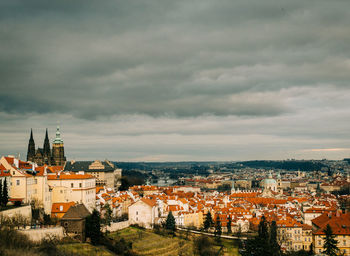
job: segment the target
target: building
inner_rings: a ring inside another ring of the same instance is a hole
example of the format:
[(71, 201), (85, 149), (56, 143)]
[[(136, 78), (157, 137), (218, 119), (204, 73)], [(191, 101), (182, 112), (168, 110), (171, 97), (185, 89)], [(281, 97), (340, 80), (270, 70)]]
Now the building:
[(35, 144), (32, 130), (31, 130), (27, 153), (27, 161), (33, 162), (40, 166), (45, 165), (63, 166), (65, 164), (66, 158), (64, 155), (64, 146), (63, 141), (60, 136), (59, 126), (57, 126), (56, 137), (53, 142), (52, 149), (51, 151), (50, 144), (48, 136), (48, 132), (47, 128), (44, 141), (43, 148), (39, 148), (35, 151)]
[(83, 242), (85, 241), (86, 233), (85, 234), (85, 229), (86, 217), (90, 215), (90, 213), (84, 204), (77, 204), (79, 205), (71, 206), (61, 219), (61, 224), (65, 230), (66, 233), (71, 236)]
[(20, 201), (25, 203), (29, 203), (34, 200), (40, 205), (42, 206), (47, 214), (50, 213), (51, 207), (51, 197), (50, 190), (49, 186), (47, 182), (47, 175), (50, 170), (45, 167), (39, 168), (34, 164), (29, 162), (25, 162), (18, 159), (13, 156), (8, 156), (6, 157), (1, 157), (0, 161), (0, 165), (4, 167), (1, 168), (6, 169), (7, 176), (10, 178), (9, 194), (12, 201)]
[(159, 214), (159, 209), (155, 200), (144, 198), (141, 199), (130, 206), (129, 207), (129, 220), (130, 224), (137, 224), (146, 228), (152, 228), (154, 224), (158, 224)]
[(270, 170), (269, 176), (266, 180), (265, 178), (261, 183), (261, 186), (266, 190), (270, 190), (274, 192), (277, 192), (277, 189), (278, 185), (276, 180), (274, 179), (273, 179), (271, 171)]
[(343, 213), (339, 210), (335, 212), (325, 213), (313, 220), (312, 219), (313, 229), (313, 243), (314, 249), (313, 247), (315, 253), (320, 253), (325, 249), (323, 248), (325, 235), (324, 230), (329, 224), (338, 243), (337, 246), (340, 250), (341, 254), (342, 252), (344, 256), (350, 256), (350, 213)]
[(78, 172), (82, 171), (95, 177), (97, 186), (106, 186), (106, 187), (118, 189), (121, 183), (120, 182), (122, 173), (122, 169), (116, 168), (114, 164), (107, 160), (103, 161), (98, 160), (94, 161), (67, 161), (63, 171)]
[(286, 250), (289, 251), (297, 251), (303, 249), (303, 229), (302, 224), (290, 218), (285, 218), (287, 219), (281, 219), (276, 221), (276, 222), (278, 229), (278, 235), (279, 239), (281, 242), (281, 248)]
[(76, 173), (63, 172), (59, 173), (51, 174), (47, 176), (48, 183), (52, 192), (52, 203), (59, 203), (68, 202), (72, 201), (80, 204), (84, 204), (89, 211), (91, 211), (95, 208), (96, 196), (96, 189), (95, 178), (91, 175), (83, 173)]
[(51, 214), (51, 218), (55, 218), (60, 219), (64, 216), (71, 206), (73, 206), (77, 204), (74, 202), (63, 202), (61, 203), (53, 203), (52, 205)]

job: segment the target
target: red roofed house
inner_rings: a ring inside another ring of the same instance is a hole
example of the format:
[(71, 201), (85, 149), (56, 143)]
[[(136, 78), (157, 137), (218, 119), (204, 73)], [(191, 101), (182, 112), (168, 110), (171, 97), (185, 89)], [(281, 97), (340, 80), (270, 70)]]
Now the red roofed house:
[(325, 235), (324, 231), (328, 224), (331, 227), (336, 240), (339, 241), (337, 245), (343, 255), (348, 256), (350, 255), (350, 213), (343, 213), (339, 210), (331, 213), (326, 213), (313, 220), (312, 220), (314, 232), (313, 233), (313, 237), (314, 253), (320, 253), (324, 250), (323, 247), (324, 239)]
[(51, 214), (51, 218), (56, 218), (61, 219), (64, 215), (69, 209), (70, 207), (75, 205), (77, 203), (73, 202), (64, 202), (62, 203), (53, 203), (52, 205)]

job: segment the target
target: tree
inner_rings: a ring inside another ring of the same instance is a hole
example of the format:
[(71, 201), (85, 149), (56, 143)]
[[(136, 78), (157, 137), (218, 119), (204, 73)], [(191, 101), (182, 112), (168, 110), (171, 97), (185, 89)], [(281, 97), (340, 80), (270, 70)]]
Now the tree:
[(129, 189), (130, 185), (130, 183), (127, 177), (122, 177), (121, 180), (121, 184), (119, 188), (119, 191), (124, 191)]
[(2, 182), (0, 179), (0, 208), (3, 204), (3, 191), (2, 186)]
[(212, 216), (211, 215), (210, 211), (208, 211), (206, 215), (206, 217), (204, 223), (204, 230), (206, 230), (212, 226), (213, 224)]
[(103, 220), (104, 224), (110, 226), (112, 219), (112, 209), (111, 209), (109, 204), (107, 202), (104, 206), (105, 213), (104, 214), (104, 218)]
[(230, 214), (228, 217), (227, 228), (227, 233), (230, 234), (232, 233), (231, 223), (232, 223)]
[(276, 256), (282, 255), (281, 254), (281, 249), (279, 244), (277, 240), (277, 228), (276, 221), (272, 221), (272, 222), (270, 226), (269, 242), (270, 252), (271, 250), (271, 255)]
[(257, 236), (252, 239), (247, 240), (246, 244), (245, 249), (242, 253), (243, 256), (270, 256), (271, 252), (269, 243), (270, 237), (266, 220), (264, 216), (262, 216), (258, 229), (258, 236)]
[(206, 256), (212, 256), (216, 255), (215, 248), (214, 250), (212, 238), (211, 239), (206, 236), (202, 236), (204, 235), (201, 236), (194, 239), (194, 253), (195, 255)]
[(172, 213), (172, 211), (170, 211), (167, 217), (165, 224), (165, 228), (171, 232), (173, 235), (176, 229), (176, 226), (175, 219)]
[(100, 213), (95, 209), (94, 209), (91, 215), (87, 216), (86, 221), (85, 227), (86, 233), (86, 237), (88, 237), (91, 239), (91, 243), (94, 245), (98, 244), (102, 235), (101, 230), (101, 222)]
[(326, 227), (324, 230), (323, 230), (326, 236), (322, 239), (324, 239), (324, 243), (323, 247), (324, 249), (323, 253), (324, 253), (329, 256), (334, 256), (338, 255), (339, 249), (337, 246), (337, 239), (336, 241), (335, 236), (333, 233), (332, 229), (328, 223)]
[(2, 194), (1, 203), (4, 205), (2, 206), (6, 206), (9, 200), (8, 191), (7, 185), (7, 181), (5, 177), (4, 182), (4, 183), (2, 187)]
[(222, 230), (221, 223), (219, 215), (217, 215), (215, 225), (215, 230), (214, 234), (216, 238), (217, 237), (218, 240), (220, 240), (220, 237), (222, 233)]

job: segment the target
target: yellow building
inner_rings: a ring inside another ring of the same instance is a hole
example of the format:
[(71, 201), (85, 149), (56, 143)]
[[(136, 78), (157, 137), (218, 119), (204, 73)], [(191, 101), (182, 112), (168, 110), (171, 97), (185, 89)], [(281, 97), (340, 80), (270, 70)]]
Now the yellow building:
[(9, 156), (7, 157), (2, 157), (0, 160), (0, 164), (7, 170), (10, 175), (10, 196), (11, 200), (16, 201), (21, 201), (25, 203), (29, 203), (35, 200), (38, 205), (44, 208), (45, 213), (49, 214), (51, 209), (51, 197), (48, 184), (47, 183), (47, 174), (46, 167), (42, 167), (40, 168), (29, 162), (25, 162), (15, 158), (14, 156)]
[(324, 231), (328, 225), (330, 226), (337, 242), (337, 246), (340, 250), (339, 255), (350, 256), (350, 213), (343, 214), (340, 210), (332, 213), (326, 213), (320, 216), (312, 221), (313, 227), (313, 237), (314, 253), (320, 253), (325, 249), (323, 248), (325, 235)]
[(302, 249), (306, 251), (309, 251), (311, 246), (312, 246), (313, 237), (312, 236), (312, 228), (311, 226), (306, 224), (302, 224), (302, 235), (303, 245)]
[(203, 214), (201, 211), (198, 211), (194, 212), (187, 212), (183, 213), (183, 223), (185, 227), (192, 227), (201, 228), (203, 225)]
[(81, 173), (73, 173), (61, 172), (63, 173), (52, 174), (48, 175), (48, 183), (52, 190), (52, 203), (68, 202), (71, 201), (78, 203), (83, 203), (90, 212), (95, 208), (96, 194), (96, 190), (95, 179), (92, 175)]
[(303, 231), (302, 224), (301, 224), (293, 219), (289, 218), (285, 219), (279, 220), (276, 222), (278, 229), (278, 236), (281, 246), (281, 248), (286, 250), (289, 251), (297, 251), (303, 249)]

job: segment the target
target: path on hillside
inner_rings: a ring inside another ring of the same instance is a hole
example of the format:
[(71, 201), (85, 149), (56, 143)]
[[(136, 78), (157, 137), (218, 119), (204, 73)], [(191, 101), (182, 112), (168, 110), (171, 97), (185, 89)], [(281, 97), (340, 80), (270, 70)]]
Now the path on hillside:
[[(187, 229), (177, 227), (178, 230), (184, 231), (188, 231), (192, 233), (201, 234), (209, 236), (216, 236), (212, 233), (210, 233), (199, 231), (198, 231)], [(241, 239), (242, 240), (247, 240), (247, 237), (240, 237), (234, 236), (222, 235), (219, 237), (233, 240)]]

